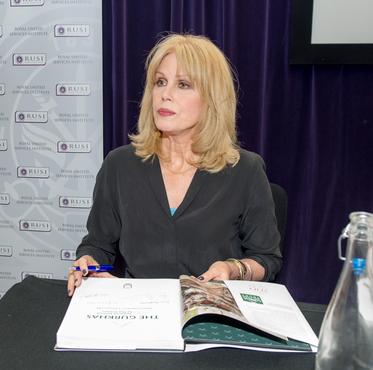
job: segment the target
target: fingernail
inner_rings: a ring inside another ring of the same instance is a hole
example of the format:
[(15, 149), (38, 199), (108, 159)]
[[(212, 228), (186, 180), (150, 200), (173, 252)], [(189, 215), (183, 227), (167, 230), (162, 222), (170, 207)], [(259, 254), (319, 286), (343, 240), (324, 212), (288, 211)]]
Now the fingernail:
[(68, 289), (68, 296), (71, 296), (71, 291), (72, 290)]
[(202, 280), (200, 281), (204, 280), (204, 277), (203, 276), (200, 276), (196, 279)]
[(86, 271), (88, 270), (84, 269), (82, 271), (83, 276), (86, 276), (88, 272)]

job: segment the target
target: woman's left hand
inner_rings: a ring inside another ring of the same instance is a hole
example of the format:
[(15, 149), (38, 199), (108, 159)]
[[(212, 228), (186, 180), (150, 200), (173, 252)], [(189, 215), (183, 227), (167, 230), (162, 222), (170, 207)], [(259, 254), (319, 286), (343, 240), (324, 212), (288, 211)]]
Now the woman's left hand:
[(218, 261), (213, 263), (207, 271), (197, 278), (200, 280), (206, 282), (212, 280), (228, 280), (232, 279), (235, 272), (233, 268), (232, 264), (226, 261)]
[[(237, 263), (231, 260), (227, 260), (225, 261), (218, 261), (213, 263), (205, 273), (198, 277), (199, 280), (206, 282), (212, 280), (233, 280), (243, 278), (240, 276), (241, 272), (239, 268), (237, 268)], [(260, 281), (264, 279), (265, 275), (265, 270), (263, 266), (256, 261), (252, 259), (247, 258), (239, 260), (246, 265), (247, 271), (247, 276), (243, 277), (248, 280), (256, 280)]]

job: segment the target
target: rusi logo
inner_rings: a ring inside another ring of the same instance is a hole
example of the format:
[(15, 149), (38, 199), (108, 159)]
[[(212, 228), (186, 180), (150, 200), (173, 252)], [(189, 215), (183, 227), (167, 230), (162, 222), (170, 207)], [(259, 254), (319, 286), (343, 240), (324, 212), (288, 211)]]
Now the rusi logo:
[(76, 197), (64, 196), (60, 196), (59, 199), (59, 207), (64, 208), (91, 208), (92, 204), (92, 198), (90, 197)]
[(34, 276), (40, 278), (51, 279), (53, 278), (53, 274), (52, 273), (36, 272), (22, 272), (21, 276), (22, 278), (22, 280), (28, 277), (29, 276)]
[(17, 176), (20, 178), (49, 178), (50, 174), (50, 172), (49, 168), (43, 167), (29, 167), (19, 166), (21, 167), (17, 167)]
[(43, 6), (44, 4), (44, 0), (10, 0), (10, 6), (14, 7), (29, 6)]
[(4, 95), (5, 93), (5, 84), (4, 83), (0, 83), (0, 95)]
[(42, 111), (17, 111), (15, 114), (15, 122), (20, 123), (47, 123), (48, 121), (48, 112)]
[(41, 53), (35, 54), (28, 54), (22, 53), (24, 54), (13, 54), (13, 65), (16, 66), (34, 66), (45, 65), (46, 63), (46, 54), (39, 54)]
[(8, 147), (7, 140), (3, 139), (1, 139), (0, 142), (0, 151), (7, 151), (8, 149)]
[(79, 24), (56, 24), (54, 28), (54, 36), (57, 37), (88, 37), (90, 34), (90, 27), (89, 25)]
[(13, 247), (5, 245), (0, 245), (0, 256), (5, 257), (11, 257), (13, 253)]
[(50, 232), (51, 230), (51, 224), (49, 221), (29, 220), (20, 220), (19, 223), (19, 230), (22, 231), (44, 232)]
[(61, 252), (61, 260), (69, 260), (74, 261), (76, 258), (76, 252), (75, 250), (67, 249), (62, 249)]
[(57, 84), (56, 87), (56, 95), (59, 96), (89, 96), (91, 92), (89, 84)]
[(91, 143), (89, 142), (65, 142), (59, 141), (61, 142), (57, 142), (57, 152), (60, 153), (87, 153), (91, 152)]
[(0, 193), (0, 205), (9, 205), (10, 203), (10, 198), (9, 194), (5, 193)]

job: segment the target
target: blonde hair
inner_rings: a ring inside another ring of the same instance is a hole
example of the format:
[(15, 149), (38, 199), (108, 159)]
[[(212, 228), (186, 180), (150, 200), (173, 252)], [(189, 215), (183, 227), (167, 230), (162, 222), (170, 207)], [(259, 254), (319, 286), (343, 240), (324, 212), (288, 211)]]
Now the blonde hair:
[(236, 106), (237, 102), (233, 79), (233, 73), (228, 61), (222, 52), (207, 38), (202, 36), (171, 34), (161, 39), (152, 49), (146, 60), (146, 80), (137, 127), (139, 133), (129, 136), (135, 148), (136, 154), (145, 160), (157, 155), (162, 158), (161, 147), (161, 134), (155, 126), (152, 108), (152, 93), (157, 69), (165, 56), (171, 53), (175, 53), (178, 65), (182, 67), (197, 89), (206, 105), (202, 119), (198, 124), (193, 139), (192, 150), (198, 159), (193, 164), (198, 168), (213, 173), (218, 172), (228, 165), (234, 166), (239, 160), (239, 154), (236, 133)]

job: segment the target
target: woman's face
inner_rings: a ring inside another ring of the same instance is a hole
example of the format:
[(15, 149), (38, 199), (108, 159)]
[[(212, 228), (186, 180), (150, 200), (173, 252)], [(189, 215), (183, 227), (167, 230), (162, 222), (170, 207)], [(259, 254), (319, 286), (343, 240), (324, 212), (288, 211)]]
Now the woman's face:
[(155, 75), (155, 80), (152, 93), (153, 114), (156, 127), (165, 136), (181, 136), (191, 138), (195, 127), (201, 118), (204, 104), (200, 94), (193, 85), (189, 77), (182, 68), (178, 67), (177, 62), (176, 55), (172, 53), (165, 56), (158, 68)]

